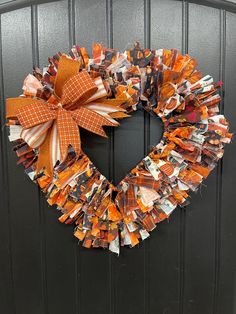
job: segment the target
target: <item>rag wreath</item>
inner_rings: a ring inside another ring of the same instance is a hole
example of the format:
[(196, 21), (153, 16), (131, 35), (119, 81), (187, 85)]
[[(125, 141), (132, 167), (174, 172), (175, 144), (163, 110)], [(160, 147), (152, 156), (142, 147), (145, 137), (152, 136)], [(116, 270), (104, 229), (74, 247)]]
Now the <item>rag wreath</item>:
[[(89, 58), (85, 48), (74, 46), (68, 55), (59, 53), (49, 59), (49, 65), (41, 71), (37, 68), (25, 78), (23, 86), (23, 95), (16, 98), (9, 98), (6, 102), (6, 116), (10, 132), (9, 138), (14, 144), (14, 149), (19, 158), (18, 163), (24, 165), (25, 171), (32, 180), (37, 183), (45, 194), (49, 205), (56, 205), (62, 214), (59, 218), (60, 223), (75, 224), (74, 234), (86, 248), (102, 247), (119, 254), (120, 246), (128, 245), (132, 247), (148, 237), (157, 224), (168, 217), (178, 205), (182, 207), (188, 205), (189, 191), (196, 191), (202, 182), (215, 167), (219, 159), (223, 156), (225, 143), (230, 143), (232, 134), (228, 132), (228, 123), (219, 110), (221, 82), (215, 83), (210, 75), (203, 76), (196, 68), (197, 62), (187, 54), (182, 56), (176, 49), (160, 49), (156, 50), (142, 49), (138, 43), (131, 49), (122, 53), (95, 43), (92, 49), (92, 58)], [(107, 136), (102, 126), (119, 126), (117, 119), (126, 118), (140, 108), (161, 119), (164, 126), (164, 132), (161, 141), (123, 179), (116, 187), (102, 175), (81, 148), (80, 127), (101, 136)]]

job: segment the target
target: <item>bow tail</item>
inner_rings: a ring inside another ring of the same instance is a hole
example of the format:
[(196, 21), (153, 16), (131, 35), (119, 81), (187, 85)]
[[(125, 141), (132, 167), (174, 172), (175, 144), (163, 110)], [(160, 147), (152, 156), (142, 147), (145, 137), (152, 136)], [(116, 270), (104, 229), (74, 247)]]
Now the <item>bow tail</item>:
[(67, 111), (62, 108), (61, 107), (58, 111), (57, 120), (57, 133), (59, 137), (61, 162), (65, 160), (68, 154), (68, 146), (71, 145), (74, 150), (77, 157), (79, 156), (81, 149), (80, 132), (77, 124), (73, 118), (71, 112)]
[(45, 173), (51, 178), (53, 177), (53, 166), (51, 157), (50, 152), (50, 145), (51, 139), (52, 127), (48, 132), (48, 133), (45, 140), (39, 148), (38, 151), (38, 157), (36, 165), (36, 173), (40, 172), (40, 170), (44, 169)]
[(37, 174), (40, 170), (44, 169), (47, 175), (52, 178), (54, 173), (53, 169), (57, 162), (62, 160), (61, 159), (61, 155), (60, 146), (57, 127), (57, 123), (58, 122), (54, 121), (52, 126), (47, 133), (44, 141), (39, 147), (38, 154), (38, 158), (36, 166), (36, 172)]
[(76, 123), (81, 127), (87, 130), (104, 137), (108, 137), (103, 129), (103, 126), (116, 126), (120, 124), (118, 122), (114, 123), (97, 113), (84, 107), (82, 107), (72, 112), (72, 116)]

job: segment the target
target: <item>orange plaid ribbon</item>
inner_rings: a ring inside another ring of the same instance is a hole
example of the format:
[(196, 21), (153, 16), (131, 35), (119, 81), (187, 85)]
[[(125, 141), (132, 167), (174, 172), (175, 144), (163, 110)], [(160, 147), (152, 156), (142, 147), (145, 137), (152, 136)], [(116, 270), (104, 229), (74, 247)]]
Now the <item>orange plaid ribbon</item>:
[(63, 55), (59, 61), (58, 70), (55, 82), (55, 95), (51, 96), (47, 102), (38, 99), (26, 97), (11, 98), (7, 100), (7, 118), (16, 117), (23, 128), (21, 136), (32, 148), (39, 148), (39, 154), (37, 164), (37, 172), (44, 167), (51, 177), (53, 174), (53, 167), (58, 160), (63, 161), (67, 157), (68, 149), (68, 145), (72, 146), (77, 156), (80, 154), (81, 146), (80, 134), (78, 125), (92, 132), (102, 136), (106, 136), (102, 126), (113, 126), (117, 125), (107, 119), (101, 115), (87, 108), (86, 104), (103, 97), (107, 95), (101, 78), (97, 78), (93, 81), (87, 71), (83, 71), (79, 72), (80, 63)]

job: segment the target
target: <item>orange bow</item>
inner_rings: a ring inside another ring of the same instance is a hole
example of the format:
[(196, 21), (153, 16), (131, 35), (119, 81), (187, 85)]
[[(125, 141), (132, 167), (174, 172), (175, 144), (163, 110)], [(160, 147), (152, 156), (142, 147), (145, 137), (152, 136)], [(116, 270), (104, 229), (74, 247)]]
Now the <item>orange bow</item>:
[(58, 71), (56, 76), (54, 89), (55, 95), (51, 96), (47, 102), (36, 98), (22, 97), (7, 99), (7, 118), (16, 117), (23, 128), (20, 136), (33, 148), (39, 148), (39, 152), (36, 171), (38, 171), (45, 167), (51, 177), (53, 174), (53, 168), (56, 162), (65, 160), (68, 152), (68, 145), (72, 146), (77, 156), (79, 156), (81, 149), (81, 145), (80, 134), (78, 125), (92, 132), (102, 136), (106, 136), (102, 126), (116, 126), (118, 124), (87, 108), (85, 105), (97, 99), (107, 96), (101, 77), (92, 80), (87, 71), (83, 71), (79, 72), (80, 66), (79, 62), (62, 55), (59, 60)]

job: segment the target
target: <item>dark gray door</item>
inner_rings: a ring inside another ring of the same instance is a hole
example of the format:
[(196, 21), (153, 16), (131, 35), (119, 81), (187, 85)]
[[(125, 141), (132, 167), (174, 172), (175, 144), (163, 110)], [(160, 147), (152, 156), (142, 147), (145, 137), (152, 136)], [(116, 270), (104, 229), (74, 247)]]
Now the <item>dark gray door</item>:
[[(57, 220), (58, 214), (54, 208), (49, 208), (35, 185), (29, 181), (19, 166), (8, 142), (4, 122), (4, 98), (17, 96), (21, 92), (22, 80), (34, 65), (43, 66), (47, 61), (47, 57), (58, 51), (67, 51), (72, 44), (77, 43), (89, 49), (94, 41), (123, 50), (131, 43), (137, 40), (147, 47), (158, 48), (177, 48), (198, 58), (200, 69), (206, 74), (212, 74), (215, 80), (224, 80), (224, 97), (220, 107), (231, 123), (231, 131), (236, 129), (236, 105), (235, 101), (236, 79), (236, 5), (227, 1), (200, 1), (196, 4), (185, 1), (155, 0), (67, 0), (41, 4), (46, 1), (6, 1), (0, 3), (1, 23), (0, 82), (2, 125), (1, 150), (1, 160), (0, 263), (0, 313), (9, 314), (97, 314), (236, 314), (236, 308), (236, 161), (236, 141), (227, 147), (223, 161), (205, 183), (200, 192), (192, 196), (190, 205), (184, 210), (177, 209), (168, 221), (161, 223), (151, 235), (150, 239), (133, 249), (123, 249), (119, 258), (102, 250), (87, 250), (79, 246), (72, 234), (72, 227), (61, 225)], [(161, 124), (139, 111), (128, 122), (124, 121), (119, 129), (110, 132), (110, 140), (103, 140), (95, 136), (88, 140), (87, 133), (83, 133), (84, 147), (101, 171), (116, 182), (143, 157), (150, 147), (158, 142), (161, 136), (162, 129)]]

